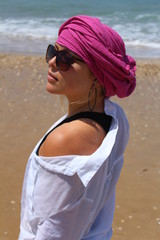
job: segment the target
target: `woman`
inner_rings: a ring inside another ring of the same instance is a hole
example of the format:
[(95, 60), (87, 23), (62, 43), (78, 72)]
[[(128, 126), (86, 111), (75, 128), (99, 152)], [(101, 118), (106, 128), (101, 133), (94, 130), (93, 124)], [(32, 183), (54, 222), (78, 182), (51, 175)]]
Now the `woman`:
[(36, 146), (29, 159), (25, 175), (22, 198), (22, 207), (20, 233), (19, 240), (53, 240), (57, 239), (64, 240), (77, 240), (81, 239), (94, 240), (106, 240), (111, 239), (112, 233), (112, 225), (115, 201), (115, 187), (118, 180), (123, 162), (123, 155), (128, 139), (129, 129), (127, 120), (123, 111), (118, 105), (110, 101), (109, 97), (116, 95), (122, 98), (130, 95), (133, 91), (136, 85), (135, 74), (135, 62), (133, 58), (126, 55), (124, 43), (120, 36), (111, 28), (101, 23), (98, 19), (87, 16), (77, 16), (69, 19), (60, 27), (58, 38), (54, 46), (50, 44), (47, 49), (46, 58), (49, 67), (48, 71), (47, 92), (54, 94), (62, 94), (66, 96), (68, 100), (68, 113), (54, 124)]

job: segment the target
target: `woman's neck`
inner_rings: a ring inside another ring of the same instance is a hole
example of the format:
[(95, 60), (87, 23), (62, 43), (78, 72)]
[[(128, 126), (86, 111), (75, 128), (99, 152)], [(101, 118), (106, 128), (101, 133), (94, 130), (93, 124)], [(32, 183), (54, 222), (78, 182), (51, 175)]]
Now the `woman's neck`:
[[(74, 115), (75, 114), (79, 112), (90, 111), (88, 105), (88, 101), (80, 102), (81, 101), (70, 102), (69, 100), (68, 112), (68, 116)], [(92, 110), (95, 112), (104, 112), (104, 97), (98, 97), (95, 106), (96, 107)]]
[(89, 111), (100, 112), (104, 112), (104, 93), (103, 89), (99, 83), (100, 82), (96, 81), (96, 91), (93, 90), (93, 92), (90, 96), (88, 92), (80, 96), (66, 96), (68, 99), (68, 104), (69, 102), (68, 109), (68, 115), (70, 116), (75, 114), (79, 112)]

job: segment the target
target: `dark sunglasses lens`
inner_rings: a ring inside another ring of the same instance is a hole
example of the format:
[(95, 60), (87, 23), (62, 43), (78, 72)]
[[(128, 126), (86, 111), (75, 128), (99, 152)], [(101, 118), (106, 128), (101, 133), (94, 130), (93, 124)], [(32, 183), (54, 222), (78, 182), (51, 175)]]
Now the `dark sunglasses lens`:
[(64, 51), (59, 51), (56, 57), (56, 64), (59, 69), (63, 71), (69, 70), (67, 69), (70, 67), (73, 62), (73, 58), (72, 57), (68, 52)]
[(48, 63), (56, 54), (56, 50), (54, 46), (50, 45), (49, 45), (46, 52), (46, 62)]
[(56, 56), (56, 64), (57, 68), (63, 71), (67, 71), (68, 69), (74, 61), (73, 62), (73, 57), (66, 51), (56, 51), (55, 47), (53, 45), (49, 45), (46, 52), (46, 62), (48, 63), (52, 58)]

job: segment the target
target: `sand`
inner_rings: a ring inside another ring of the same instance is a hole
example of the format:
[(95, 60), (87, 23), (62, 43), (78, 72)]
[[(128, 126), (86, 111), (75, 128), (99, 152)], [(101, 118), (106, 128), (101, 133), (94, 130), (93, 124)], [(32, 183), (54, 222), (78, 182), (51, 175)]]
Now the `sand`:
[[(59, 98), (48, 94), (45, 90), (47, 67), (42, 56), (2, 55), (1, 53), (0, 58), (0, 128), (1, 137), (0, 140), (0, 240), (17, 240), (19, 231), (21, 190), (26, 163), (29, 155), (34, 146), (40, 138), (55, 120), (64, 114)], [(125, 160), (123, 169), (117, 187), (116, 208), (113, 226), (113, 240), (158, 240), (160, 235), (160, 163), (159, 159), (160, 127), (160, 59), (137, 59), (137, 88), (130, 98), (122, 99), (113, 98), (113, 100), (119, 103), (124, 109), (128, 117), (130, 124), (130, 140), (125, 155)]]

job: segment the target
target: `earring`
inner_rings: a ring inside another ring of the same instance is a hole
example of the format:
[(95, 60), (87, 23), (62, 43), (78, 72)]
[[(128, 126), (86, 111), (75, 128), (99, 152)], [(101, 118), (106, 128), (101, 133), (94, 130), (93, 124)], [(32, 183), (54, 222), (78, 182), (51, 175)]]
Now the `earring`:
[[(92, 112), (95, 107), (97, 98), (97, 93), (96, 82), (96, 78), (93, 82), (93, 83), (89, 91), (88, 96), (88, 107), (91, 112)], [(94, 100), (92, 104), (92, 105), (91, 107), (91, 102), (90, 102), (93, 95), (94, 93)]]
[(104, 97), (105, 97), (106, 93), (106, 91), (104, 87), (102, 89)]

